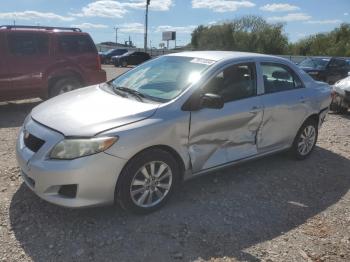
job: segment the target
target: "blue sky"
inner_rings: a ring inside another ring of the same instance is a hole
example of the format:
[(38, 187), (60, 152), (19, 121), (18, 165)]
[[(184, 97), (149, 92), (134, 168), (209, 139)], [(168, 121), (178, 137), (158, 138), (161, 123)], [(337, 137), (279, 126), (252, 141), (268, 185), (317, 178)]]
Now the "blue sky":
[[(343, 22), (350, 22), (350, 0), (291, 0), (287, 1), (259, 0), (151, 0), (149, 19), (149, 38), (153, 46), (158, 46), (161, 41), (161, 31), (177, 30), (178, 45), (187, 44), (190, 40), (191, 31), (200, 24), (207, 25), (218, 23), (246, 15), (259, 15), (265, 18), (270, 22), (284, 22), (286, 25), (285, 30), (292, 42), (311, 34), (329, 31)], [(137, 46), (143, 46), (143, 36), (144, 10), (145, 0), (19, 0), (14, 1), (2, 1), (0, 13), (0, 24), (12, 24), (15, 19), (17, 24), (29, 25), (78, 26), (90, 33), (95, 42), (108, 41), (115, 41), (115, 34), (114, 27), (119, 27), (118, 42), (122, 42), (130, 36)]]

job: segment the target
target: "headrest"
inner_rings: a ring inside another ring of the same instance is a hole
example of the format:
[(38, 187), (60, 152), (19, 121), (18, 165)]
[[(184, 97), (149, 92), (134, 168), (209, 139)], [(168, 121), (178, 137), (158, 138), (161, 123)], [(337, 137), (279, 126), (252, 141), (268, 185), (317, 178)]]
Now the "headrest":
[(286, 80), (290, 79), (290, 74), (288, 72), (284, 71), (275, 71), (272, 73), (272, 77), (278, 79), (282, 79)]

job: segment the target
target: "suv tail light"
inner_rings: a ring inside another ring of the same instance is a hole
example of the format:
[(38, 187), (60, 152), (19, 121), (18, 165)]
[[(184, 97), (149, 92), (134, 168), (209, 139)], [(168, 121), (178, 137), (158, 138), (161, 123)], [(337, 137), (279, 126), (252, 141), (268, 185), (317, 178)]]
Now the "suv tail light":
[(100, 70), (101, 70), (101, 60), (99, 54), (97, 54), (97, 69)]

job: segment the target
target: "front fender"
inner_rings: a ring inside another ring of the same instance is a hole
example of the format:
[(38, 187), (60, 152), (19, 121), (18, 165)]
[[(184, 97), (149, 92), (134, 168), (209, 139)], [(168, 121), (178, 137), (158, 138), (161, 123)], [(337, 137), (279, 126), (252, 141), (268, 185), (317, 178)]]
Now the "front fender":
[(189, 112), (184, 112), (180, 111), (176, 117), (169, 116), (165, 118), (156, 113), (153, 117), (134, 123), (101, 133), (100, 135), (112, 135), (120, 137), (119, 138), (118, 142), (105, 152), (114, 156), (128, 160), (130, 159), (138, 153), (148, 148), (156, 146), (165, 146), (169, 147), (177, 153), (181, 158), (187, 171), (190, 167), (190, 160), (188, 152), (188, 140), (190, 116)]

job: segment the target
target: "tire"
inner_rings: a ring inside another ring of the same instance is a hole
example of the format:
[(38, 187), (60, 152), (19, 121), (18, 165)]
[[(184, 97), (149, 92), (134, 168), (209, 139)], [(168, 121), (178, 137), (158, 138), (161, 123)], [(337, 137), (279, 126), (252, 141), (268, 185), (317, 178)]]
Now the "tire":
[[(116, 188), (116, 199), (122, 207), (128, 211), (138, 214), (144, 214), (152, 212), (158, 209), (165, 204), (176, 189), (180, 180), (180, 171), (178, 163), (170, 153), (160, 149), (150, 149), (142, 152), (130, 160), (121, 173)], [(152, 164), (154, 165), (152, 173)], [(153, 173), (154, 176), (149, 176)]]
[(66, 78), (63, 78), (59, 80), (50, 88), (49, 92), (49, 96), (50, 98), (56, 96), (73, 90), (81, 87), (81, 84), (76, 78), (70, 77)]
[(305, 122), (304, 123), (299, 130), (294, 140), (291, 150), (291, 152), (295, 158), (299, 160), (303, 160), (307, 158), (311, 154), (314, 149), (318, 136), (318, 125), (316, 121), (311, 119), (310, 119)]
[(339, 106), (336, 112), (338, 114), (347, 114), (348, 109), (345, 107)]
[(123, 66), (121, 67), (127, 67), (128, 65), (127, 61), (123, 60), (125, 61), (122, 61), (121, 65)]

